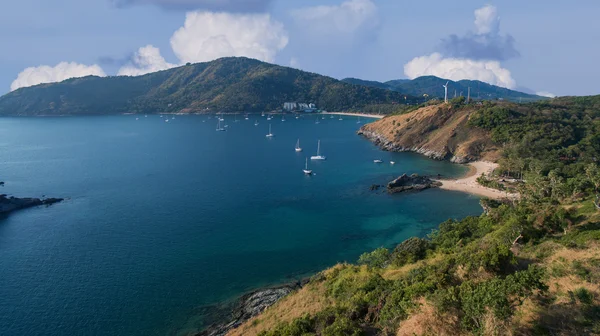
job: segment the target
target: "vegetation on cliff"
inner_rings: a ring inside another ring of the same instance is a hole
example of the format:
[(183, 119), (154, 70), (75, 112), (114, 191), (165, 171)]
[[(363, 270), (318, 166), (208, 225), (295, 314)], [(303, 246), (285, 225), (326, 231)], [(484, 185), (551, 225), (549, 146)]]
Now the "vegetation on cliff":
[(361, 256), (357, 264), (340, 264), (313, 277), (309, 284), (234, 331), (231, 335), (475, 335), (600, 335), (600, 213), (596, 204), (596, 195), (600, 186), (600, 170), (597, 161), (600, 156), (600, 97), (562, 99), (525, 105), (491, 103), (475, 107), (456, 107), (455, 113), (469, 109), (469, 116), (463, 129), (480, 129), (493, 143), (501, 144), (499, 173), (524, 181), (520, 185), (521, 199), (505, 202), (485, 202), (486, 213), (478, 217), (447, 221), (425, 238), (412, 238), (391, 249), (383, 247)]
[(399, 102), (405, 102), (405, 96), (397, 92), (345, 83), (332, 78), (246, 58), (223, 58), (211, 62), (192, 64), (136, 77), (119, 76), (74, 78), (59, 83), (45, 84), (19, 89), (0, 97), (0, 115), (74, 115), (140, 113), (196, 113), (209, 111), (214, 112), (257, 112), (281, 109), (284, 102), (315, 103), (318, 108), (331, 111), (359, 110), (367, 106), (384, 106), (388, 108)]

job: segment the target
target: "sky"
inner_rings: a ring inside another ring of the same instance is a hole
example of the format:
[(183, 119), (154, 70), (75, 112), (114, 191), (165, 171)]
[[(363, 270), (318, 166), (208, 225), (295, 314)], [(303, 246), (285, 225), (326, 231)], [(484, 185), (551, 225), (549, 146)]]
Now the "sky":
[(118, 75), (136, 76), (177, 66), (190, 62), (204, 62), (227, 56), (243, 56), (339, 78), (351, 77), (381, 81), (430, 75), (456, 80), (475, 79), (513, 89), (550, 96), (600, 94), (600, 87), (594, 84), (600, 73), (596, 55), (600, 52), (600, 19), (600, 2), (596, 0), (580, 0), (576, 2), (537, 0), (457, 1), (435, 0), (411, 1), (403, 0), (73, 0), (3, 0), (0, 6), (0, 95), (22, 87), (89, 75), (105, 76)]

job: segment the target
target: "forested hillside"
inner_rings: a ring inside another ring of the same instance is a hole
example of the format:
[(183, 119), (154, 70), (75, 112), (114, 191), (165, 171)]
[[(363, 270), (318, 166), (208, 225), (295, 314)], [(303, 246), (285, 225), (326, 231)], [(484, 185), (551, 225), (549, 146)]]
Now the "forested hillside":
[(548, 99), (547, 98), (517, 91), (474, 80), (469, 80), (451, 81), (433, 76), (424, 76), (410, 80), (406, 79), (394, 80), (383, 82), (369, 81), (353, 78), (349, 78), (342, 80), (348, 83), (386, 89), (421, 98), (426, 100), (430, 98), (444, 98), (444, 90), (443, 85), (449, 82), (449, 98), (454, 98), (454, 95), (467, 97), (470, 87), (471, 93), (471, 98), (479, 100), (497, 100), (499, 99), (516, 102), (529, 102)]
[(332, 78), (246, 58), (223, 58), (211, 62), (193, 64), (136, 77), (89, 77), (70, 79), (59, 83), (43, 84), (14, 91), (0, 97), (0, 115), (80, 115), (134, 113), (191, 113), (214, 112), (259, 112), (281, 109), (284, 102), (315, 103), (319, 109), (334, 111), (360, 110), (369, 105), (390, 105), (407, 102), (404, 95), (397, 92), (345, 83)]

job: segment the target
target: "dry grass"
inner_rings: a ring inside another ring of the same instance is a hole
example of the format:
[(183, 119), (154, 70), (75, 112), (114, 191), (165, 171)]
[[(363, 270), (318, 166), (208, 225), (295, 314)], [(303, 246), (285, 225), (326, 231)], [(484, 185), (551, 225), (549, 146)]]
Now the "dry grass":
[(457, 336), (462, 335), (460, 330), (458, 317), (454, 314), (441, 314), (429, 303), (424, 299), (419, 300), (420, 308), (411, 314), (409, 318), (401, 323), (398, 328), (396, 334), (398, 336), (427, 335), (452, 336)]
[(493, 144), (488, 133), (480, 129), (472, 128), (467, 125), (468, 119), (475, 109), (462, 109), (458, 111), (451, 110), (448, 104), (440, 104), (421, 108), (413, 112), (401, 115), (387, 117), (371, 124), (366, 125), (365, 130), (374, 131), (382, 135), (387, 139), (405, 148), (420, 149), (445, 155), (449, 154), (464, 157), (479, 158), (490, 161), (496, 161), (499, 157), (499, 151)]
[(290, 322), (297, 318), (304, 316), (306, 314), (314, 314), (333, 304), (331, 300), (327, 299), (325, 295), (325, 287), (323, 283), (311, 283), (301, 289), (297, 292), (290, 295), (280, 301), (255, 318), (251, 319), (236, 329), (229, 332), (227, 336), (251, 336), (256, 335), (262, 331), (272, 329), (280, 322)]

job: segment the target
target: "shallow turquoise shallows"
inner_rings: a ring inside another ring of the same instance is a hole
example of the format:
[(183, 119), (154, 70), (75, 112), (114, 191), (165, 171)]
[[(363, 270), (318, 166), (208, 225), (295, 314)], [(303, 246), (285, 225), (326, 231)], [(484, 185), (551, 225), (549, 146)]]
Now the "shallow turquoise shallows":
[[(403, 173), (461, 175), (466, 168), (412, 154), (382, 152), (368, 141), (356, 135), (357, 118), (327, 118), (316, 125), (314, 117), (271, 120), (274, 139), (266, 138), (269, 121), (259, 115), (235, 123), (232, 116), (225, 116), (228, 132), (216, 132), (217, 119), (204, 116), (179, 116), (166, 122), (156, 114), (137, 120), (135, 116), (41, 118), (0, 118), (0, 181), (7, 182), (0, 192), (17, 196), (68, 197), (65, 203), (22, 211), (0, 220), (0, 335), (161, 335), (183, 333), (200, 325), (197, 317), (202, 307), (236, 297), (252, 289), (304, 277), (339, 262), (356, 260), (361, 253), (383, 246), (389, 247), (411, 236), (424, 236), (443, 220), (481, 213), (477, 198), (460, 193), (437, 190), (395, 195), (369, 191), (371, 184), (383, 184)], [(327, 161), (308, 163), (317, 175), (304, 176), (305, 157), (316, 154), (318, 138)], [(304, 152), (296, 153), (294, 149), (298, 137)], [(381, 164), (373, 163), (374, 158), (385, 161)]]

